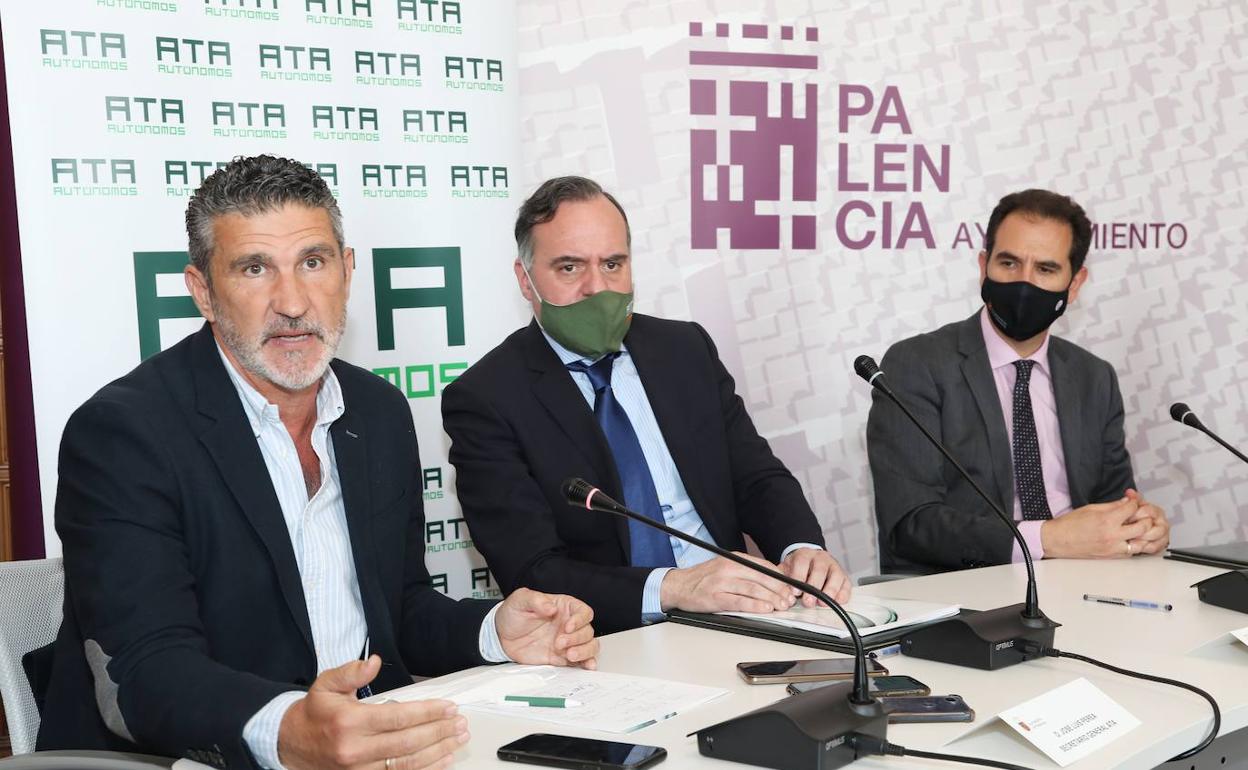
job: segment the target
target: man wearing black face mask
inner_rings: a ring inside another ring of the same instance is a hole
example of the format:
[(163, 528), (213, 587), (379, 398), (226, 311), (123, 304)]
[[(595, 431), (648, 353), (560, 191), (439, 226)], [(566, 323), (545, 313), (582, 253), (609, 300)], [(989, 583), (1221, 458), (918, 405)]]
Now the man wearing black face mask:
[[(1113, 367), (1076, 345), (1050, 335), (1049, 328), (1076, 299), (1089, 274), (1084, 264), (1092, 228), (1082, 208), (1068, 197), (1033, 189), (1005, 196), (992, 212), (979, 258), (983, 307), (973, 317), (893, 345), (881, 363), (898, 395), (1007, 512), (1012, 510), (1035, 558), (1119, 558), (1162, 552), (1168, 543), (1169, 526), (1163, 511), (1137, 492), (1124, 440), (1122, 399)], [(875, 489), (882, 572), (931, 572), (1021, 561), (1021, 551), (981, 497), (927, 444), (895, 405), (875, 393), (868, 425), (868, 448)]]

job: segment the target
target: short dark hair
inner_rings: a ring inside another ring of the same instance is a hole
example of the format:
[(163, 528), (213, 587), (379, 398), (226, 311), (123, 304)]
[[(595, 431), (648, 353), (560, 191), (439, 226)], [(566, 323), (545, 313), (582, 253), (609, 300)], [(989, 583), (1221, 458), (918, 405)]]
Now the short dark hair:
[(341, 213), (336, 200), (320, 175), (298, 161), (267, 155), (249, 157), (239, 156), (207, 177), (190, 199), (186, 213), (186, 223), (190, 263), (200, 271), (210, 284), (209, 264), (215, 246), (213, 238), (213, 221), (218, 217), (232, 213), (250, 216), (271, 211), (289, 203), (327, 210), (340, 251), (344, 245)]
[(595, 181), (579, 176), (564, 176), (550, 179), (540, 185), (537, 189), (522, 205), (519, 210), (514, 231), (519, 257), (526, 270), (531, 269), (533, 261), (533, 250), (532, 231), (535, 226), (548, 222), (554, 218), (560, 205), (569, 201), (587, 201), (602, 196), (612, 203), (624, 219), (627, 242), (631, 249), (631, 231), (626, 214), (618, 201)]
[(1009, 194), (1002, 198), (991, 213), (985, 236), (985, 251), (991, 258), (998, 228), (1009, 214), (1018, 212), (1038, 218), (1057, 220), (1069, 224), (1072, 230), (1072, 242), (1069, 257), (1073, 275), (1083, 267), (1091, 242), (1091, 223), (1083, 208), (1069, 197), (1044, 189), (1029, 189)]

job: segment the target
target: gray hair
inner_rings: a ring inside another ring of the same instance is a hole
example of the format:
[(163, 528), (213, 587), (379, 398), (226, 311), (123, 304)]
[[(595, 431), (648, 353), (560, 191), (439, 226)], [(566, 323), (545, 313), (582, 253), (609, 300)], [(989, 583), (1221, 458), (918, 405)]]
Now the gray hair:
[(216, 218), (233, 213), (249, 216), (268, 212), (290, 203), (323, 209), (328, 213), (339, 250), (343, 250), (344, 242), (341, 213), (336, 200), (325, 182), (316, 172), (294, 160), (267, 155), (249, 157), (239, 156), (207, 177), (191, 198), (186, 211), (186, 223), (190, 263), (204, 275), (206, 281), (211, 284), (209, 265), (214, 248), (213, 225)]
[(514, 231), (520, 261), (526, 270), (531, 270), (534, 257), (532, 232), (535, 226), (552, 220), (561, 204), (570, 201), (586, 201), (602, 196), (612, 203), (622, 216), (626, 229), (627, 243), (631, 250), (631, 231), (626, 214), (618, 201), (595, 181), (579, 176), (565, 176), (548, 179), (523, 203), (518, 213)]

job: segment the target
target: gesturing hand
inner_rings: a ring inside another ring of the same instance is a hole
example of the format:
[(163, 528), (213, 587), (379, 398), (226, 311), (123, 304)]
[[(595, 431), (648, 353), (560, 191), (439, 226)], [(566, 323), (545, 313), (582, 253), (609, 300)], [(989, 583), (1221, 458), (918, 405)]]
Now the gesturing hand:
[(504, 600), (495, 617), (496, 629), (503, 649), (513, 661), (528, 664), (548, 664), (595, 669), (599, 644), (591, 624), (593, 613), (590, 607), (580, 600), (570, 596), (546, 594), (520, 587)]

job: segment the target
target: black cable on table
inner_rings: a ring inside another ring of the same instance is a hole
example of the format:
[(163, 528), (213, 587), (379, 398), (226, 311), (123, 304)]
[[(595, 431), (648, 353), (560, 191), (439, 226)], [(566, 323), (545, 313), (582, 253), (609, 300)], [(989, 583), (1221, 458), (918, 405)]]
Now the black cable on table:
[(1183, 760), (1196, 755), (1213, 743), (1220, 729), (1221, 719), (1220, 709), (1214, 698), (1207, 692), (1193, 685), (1176, 680), (1121, 668), (1086, 656), (1050, 648), (1046, 648), (1040, 652), (1047, 656), (1073, 659), (1088, 663), (1122, 675), (1181, 688), (1193, 692), (1209, 702), (1213, 715), (1213, 722), (1211, 731), (1198, 745), (1173, 757), (1169, 761)]
[(1007, 770), (1033, 770), (1020, 765), (994, 760), (957, 755), (923, 751), (907, 748), (869, 735), (855, 734), (848, 739), (855, 749), (865, 754), (895, 756), (901, 757), (908, 756), (940, 760)]

